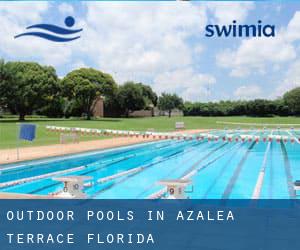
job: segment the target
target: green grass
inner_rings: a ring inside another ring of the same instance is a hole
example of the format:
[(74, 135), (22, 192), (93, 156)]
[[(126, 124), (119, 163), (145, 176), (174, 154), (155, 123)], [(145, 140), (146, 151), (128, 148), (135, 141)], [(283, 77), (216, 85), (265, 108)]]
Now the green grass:
[[(252, 123), (293, 124), (300, 124), (300, 118), (296, 117), (279, 117), (263, 118), (241, 117), (174, 117), (170, 118), (166, 117), (156, 117), (152, 118), (106, 118), (88, 121), (76, 119), (57, 119), (35, 118), (28, 118), (27, 122), (34, 123), (38, 125), (37, 139), (33, 142), (21, 142), (19, 146), (45, 145), (54, 144), (59, 142), (59, 135), (55, 133), (46, 132), (45, 125), (51, 125), (73, 127), (108, 129), (133, 130), (137, 130), (144, 131), (150, 128), (152, 128), (158, 131), (170, 131), (174, 130), (174, 125), (176, 121), (184, 121), (187, 129), (207, 128), (212, 129), (217, 128), (232, 127), (236, 129), (237, 125), (228, 125), (218, 124), (217, 121)], [(9, 118), (5, 119), (0, 119), (0, 149), (9, 148), (15, 148), (17, 144), (17, 139), (18, 121), (13, 118)], [(95, 139), (95, 137), (88, 137), (86, 136), (81, 139), (87, 140)]]

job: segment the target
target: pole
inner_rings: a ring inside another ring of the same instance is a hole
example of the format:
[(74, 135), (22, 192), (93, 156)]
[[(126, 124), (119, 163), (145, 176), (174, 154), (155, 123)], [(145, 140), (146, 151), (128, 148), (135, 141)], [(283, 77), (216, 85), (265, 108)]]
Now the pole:
[(17, 154), (17, 159), (18, 161), (20, 157), (19, 150), (19, 133), (18, 133), (20, 129), (19, 124), (20, 123), (16, 123), (17, 127), (16, 132), (16, 144), (17, 148), (16, 146)]

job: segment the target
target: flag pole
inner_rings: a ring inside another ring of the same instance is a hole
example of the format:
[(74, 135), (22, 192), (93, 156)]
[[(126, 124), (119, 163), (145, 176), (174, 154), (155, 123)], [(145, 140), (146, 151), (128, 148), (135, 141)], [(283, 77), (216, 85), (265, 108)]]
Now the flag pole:
[(18, 133), (20, 129), (19, 124), (20, 123), (17, 123), (16, 136), (16, 142), (17, 146), (16, 144), (17, 148), (17, 159), (18, 161), (20, 157), (19, 156), (19, 135), (18, 134), (20, 133)]

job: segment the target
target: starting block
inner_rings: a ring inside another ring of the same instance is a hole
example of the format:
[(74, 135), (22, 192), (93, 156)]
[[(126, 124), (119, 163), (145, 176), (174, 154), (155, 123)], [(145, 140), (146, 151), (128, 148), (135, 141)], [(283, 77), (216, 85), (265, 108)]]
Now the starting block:
[[(167, 191), (169, 195), (168, 199), (187, 199), (186, 194), (185, 187), (191, 184), (192, 183), (191, 180), (176, 179), (174, 180), (163, 180), (159, 181), (159, 184), (167, 187)], [(191, 192), (193, 192), (192, 190)]]
[(297, 191), (299, 191), (300, 189), (300, 180), (296, 180), (294, 183), (294, 188), (295, 196), (297, 196)]
[(63, 192), (62, 192), (56, 197), (63, 198), (67, 198), (82, 199), (86, 198), (86, 194), (83, 192), (84, 186), (84, 181), (92, 179), (91, 177), (87, 176), (67, 176), (63, 177), (59, 177), (53, 178), (53, 180), (63, 182), (64, 184)]

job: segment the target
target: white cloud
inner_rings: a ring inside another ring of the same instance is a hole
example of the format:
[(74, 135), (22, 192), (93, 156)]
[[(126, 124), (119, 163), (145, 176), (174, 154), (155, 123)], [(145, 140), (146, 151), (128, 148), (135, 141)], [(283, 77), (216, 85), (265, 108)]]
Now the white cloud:
[(214, 16), (214, 20), (212, 21), (215, 21), (220, 24), (227, 24), (232, 23), (233, 19), (239, 22), (244, 22), (246, 19), (250, 11), (254, 9), (255, 5), (251, 2), (222, 2), (224, 3), (217, 2), (211, 3), (211, 2), (207, 4), (208, 9), (211, 11)]
[(296, 87), (299, 87), (300, 85), (300, 59), (297, 60), (291, 64), (285, 75), (285, 77), (283, 81), (279, 83), (278, 87), (275, 90), (272, 96), (273, 97), (279, 97), (283, 95), (286, 92)]
[(166, 92), (170, 93), (174, 93), (174, 92), (178, 94), (186, 100), (200, 101), (201, 100), (203, 101), (207, 96), (207, 92), (206, 88), (210, 85), (214, 84), (216, 81), (214, 77), (210, 75), (195, 72), (190, 68), (183, 69), (179, 69), (174, 71), (165, 72), (161, 74), (156, 76), (154, 80), (154, 89), (159, 93)]
[(262, 38), (264, 37), (256, 38), (246, 39), (241, 42), (240, 46), (236, 50), (228, 49), (216, 55), (216, 60), (218, 65), (224, 68), (230, 69), (230, 76), (242, 77), (247, 76), (251, 74), (264, 74), (268, 65), (278, 64), (288, 62), (296, 57), (296, 51), (293, 45), (288, 42), (284, 35), (279, 34), (273, 38)]
[(248, 100), (252, 99), (261, 98), (262, 96), (262, 91), (261, 87), (257, 85), (253, 85), (249, 84), (250, 85), (243, 85), (237, 88), (234, 92), (234, 97), (235, 97), (240, 100)]
[(237, 49), (228, 49), (217, 54), (216, 59), (218, 65), (222, 67), (230, 70), (230, 76), (243, 77), (255, 74), (264, 74), (268, 65), (274, 68), (279, 68), (281, 64), (290, 62), (297, 57), (297, 51), (293, 42), (300, 39), (300, 12), (296, 11), (289, 23), (287, 27), (280, 30), (277, 26), (276, 37), (260, 37), (243, 40)]
[(188, 44), (187, 40), (190, 36), (197, 35), (202, 31), (206, 22), (206, 17), (205, 8), (201, 6), (196, 6), (186, 2), (179, 2), (171, 5), (167, 3), (136, 3), (132, 4), (124, 3), (94, 3), (86, 3), (87, 10), (86, 22), (83, 24), (84, 28), (84, 35), (81, 40), (81, 46), (92, 58), (102, 70), (122, 76), (122, 79), (132, 78), (133, 73), (135, 79), (143, 80), (168, 71), (187, 66), (192, 64), (193, 48)]
[(65, 3), (61, 3), (63, 4), (60, 4), (58, 8), (59, 12), (63, 14), (67, 14), (69, 15), (74, 13), (74, 9), (72, 5)]
[(46, 12), (49, 6), (50, 5), (46, 2), (1, 2), (0, 7), (1, 16), (10, 18), (10, 21), (14, 21), (14, 20), (19, 22), (24, 23), (28, 21), (32, 21), (36, 22), (41, 20), (41, 13)]
[(194, 52), (193, 50), (194, 55), (199, 56), (203, 51), (204, 53), (205, 48), (200, 44), (194, 47)]
[(292, 19), (290, 21), (287, 27), (286, 36), (289, 40), (294, 41), (300, 39), (300, 11), (296, 11)]

